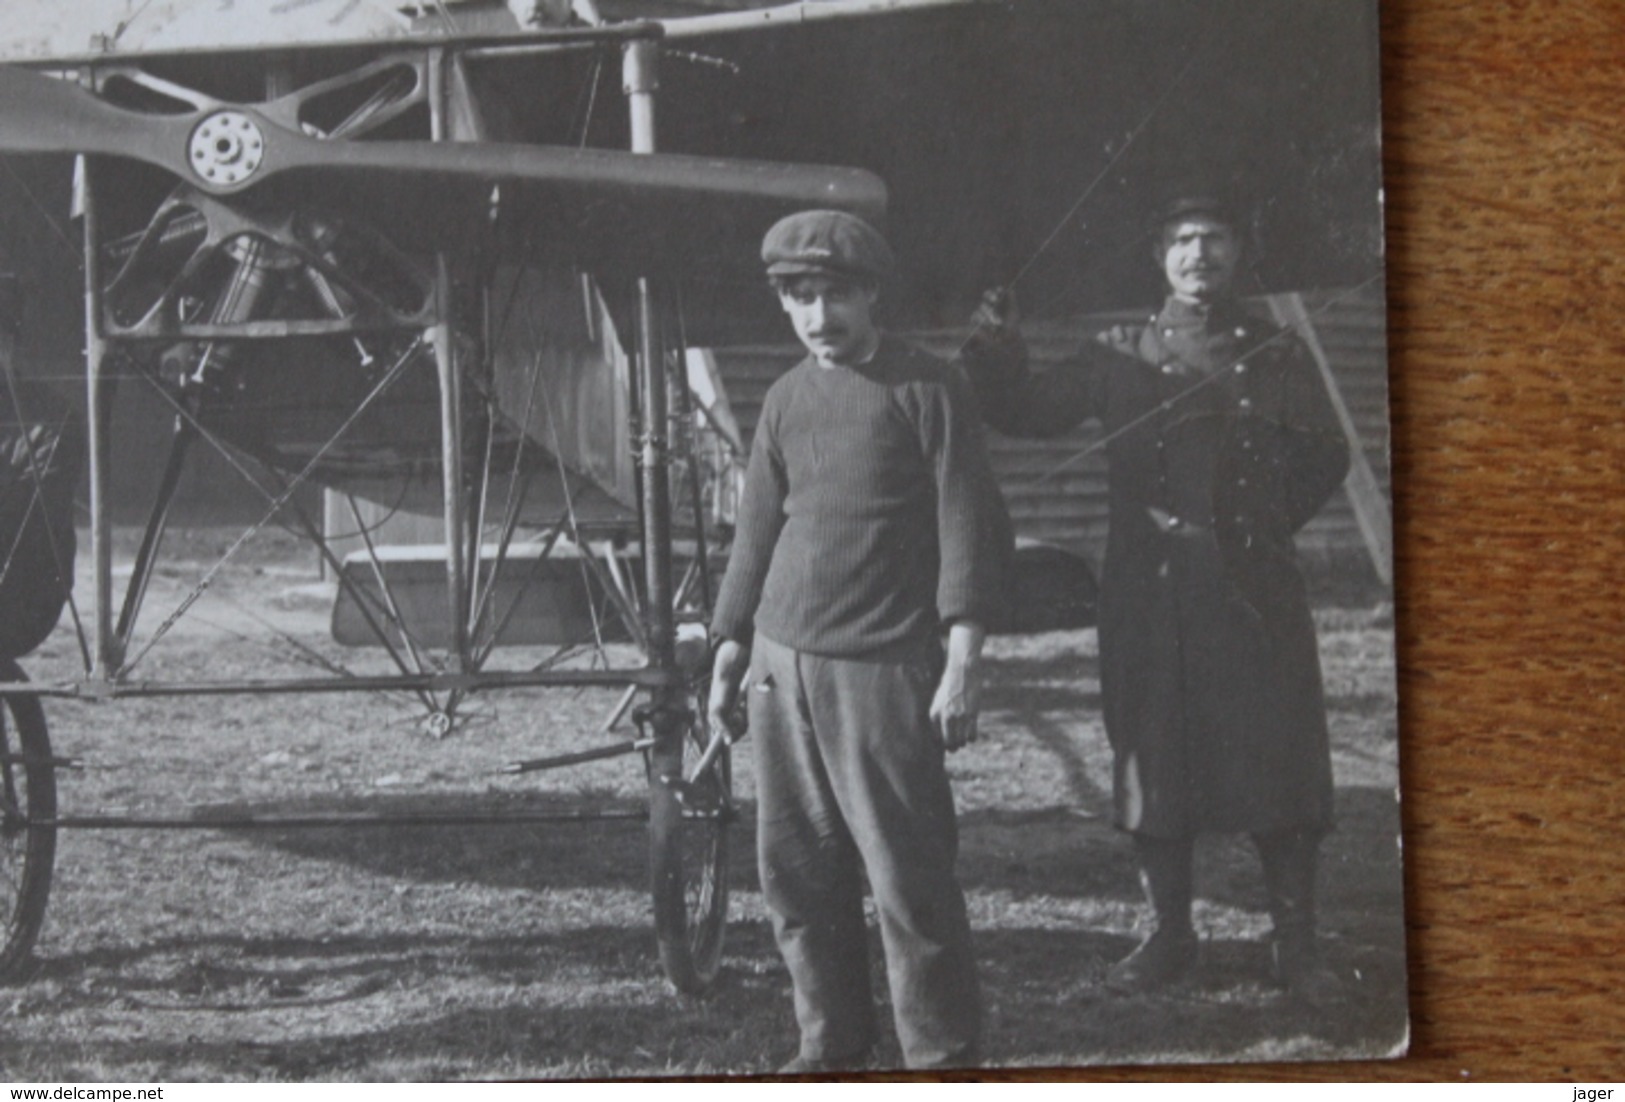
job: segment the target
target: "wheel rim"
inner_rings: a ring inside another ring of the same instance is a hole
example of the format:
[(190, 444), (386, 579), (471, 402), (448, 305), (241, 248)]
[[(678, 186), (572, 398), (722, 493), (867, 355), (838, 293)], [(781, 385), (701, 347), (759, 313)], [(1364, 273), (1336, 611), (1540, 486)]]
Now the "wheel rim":
[(694, 784), (697, 795), (684, 810), (683, 848), (685, 917), (690, 951), (697, 971), (710, 981), (719, 966), (727, 903), (728, 819), (732, 814), (729, 789), (730, 771), (728, 761), (724, 758)]
[(672, 983), (683, 993), (698, 994), (710, 985), (720, 968), (728, 900), (729, 830), (735, 815), (731, 800), (731, 768), (725, 751), (708, 772), (690, 784), (673, 784), (668, 778), (689, 776), (705, 750), (704, 725), (695, 721), (682, 740), (681, 757), (670, 753), (651, 758), (651, 828), (656, 929), (662, 962)]
[[(5, 697), (0, 708), (0, 921), (4, 921), (4, 941), (0, 945), (0, 983), (17, 979), (38, 935), (47, 902), (54, 857), (55, 827), (37, 825), (39, 821), (55, 819), (54, 771), (42, 711), (36, 698), (16, 695)], [(14, 671), (10, 678), (0, 671), (0, 679), (17, 680), (21, 676)]]

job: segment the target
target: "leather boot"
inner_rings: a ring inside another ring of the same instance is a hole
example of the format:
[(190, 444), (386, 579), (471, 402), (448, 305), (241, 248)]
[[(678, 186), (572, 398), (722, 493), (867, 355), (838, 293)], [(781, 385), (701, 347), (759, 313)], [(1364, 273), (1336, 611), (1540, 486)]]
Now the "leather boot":
[(1273, 928), (1271, 944), (1273, 981), (1313, 1006), (1335, 1000), (1342, 987), (1336, 975), (1321, 959), (1316, 930), (1315, 888), (1320, 837), (1317, 833), (1284, 832), (1256, 835), (1254, 840), (1260, 854)]
[(1192, 880), (1192, 842), (1190, 838), (1166, 839), (1136, 836), (1135, 842), (1141, 868), (1141, 883), (1154, 914), (1155, 929), (1134, 951), (1108, 969), (1105, 982), (1109, 990), (1124, 994), (1144, 993), (1172, 983), (1183, 977), (1195, 963), (1198, 943), (1191, 922)]

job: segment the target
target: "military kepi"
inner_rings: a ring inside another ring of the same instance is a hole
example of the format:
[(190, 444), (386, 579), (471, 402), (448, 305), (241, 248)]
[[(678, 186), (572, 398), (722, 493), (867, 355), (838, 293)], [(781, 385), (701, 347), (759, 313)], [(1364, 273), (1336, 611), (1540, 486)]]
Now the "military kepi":
[(894, 266), (893, 254), (885, 240), (873, 226), (853, 215), (833, 210), (810, 210), (791, 215), (779, 221), (764, 236), (761, 256), (769, 276), (780, 277), (817, 274), (862, 279), (878, 282), (891, 274)]
[(1151, 210), (1147, 219), (1147, 228), (1153, 231), (1158, 230), (1174, 221), (1199, 215), (1211, 217), (1234, 228), (1240, 226), (1240, 206), (1235, 198), (1218, 192), (1204, 193), (1179, 194), (1160, 203)]

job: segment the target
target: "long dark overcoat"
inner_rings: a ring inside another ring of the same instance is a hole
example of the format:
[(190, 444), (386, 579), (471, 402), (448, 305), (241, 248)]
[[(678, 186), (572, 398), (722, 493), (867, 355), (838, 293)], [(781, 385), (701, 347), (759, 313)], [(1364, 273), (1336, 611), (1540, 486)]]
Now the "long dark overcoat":
[(1348, 469), (1348, 446), (1319, 372), (1299, 340), (1231, 302), (1199, 307), (1172, 299), (1147, 325), (1120, 327), (1087, 344), (1073, 361), (1046, 372), (1029, 372), (1019, 338), (980, 336), (964, 354), (988, 422), (1011, 436), (1052, 436), (1096, 418), (1109, 440), (1109, 534), (1101, 584), (1099, 636), (1104, 717), (1113, 752), (1118, 825), (1146, 835), (1176, 837), (1203, 831), (1267, 831), (1329, 828), (1332, 812), (1332, 779), (1316, 636), (1292, 538), (1339, 487)]

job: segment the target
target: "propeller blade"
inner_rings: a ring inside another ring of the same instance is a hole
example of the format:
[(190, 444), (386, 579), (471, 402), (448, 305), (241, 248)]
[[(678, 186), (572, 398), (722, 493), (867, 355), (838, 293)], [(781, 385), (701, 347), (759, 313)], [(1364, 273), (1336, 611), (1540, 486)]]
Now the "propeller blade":
[(884, 210), (885, 186), (871, 173), (855, 169), (603, 150), (474, 142), (326, 141), (276, 123), (250, 106), (228, 105), (174, 115), (142, 114), (105, 102), (77, 84), (14, 67), (0, 66), (0, 153), (80, 153), (131, 158), (159, 166), (210, 193), (229, 196), (283, 177), (307, 177), (411, 191), (448, 186), (512, 183), (543, 191), (554, 202), (650, 201), (659, 204), (759, 202), (778, 207), (833, 206), (875, 216)]
[(12, 66), (0, 66), (0, 153), (66, 154), (79, 153), (133, 158), (173, 170), (183, 169), (165, 151), (182, 151), (198, 115), (147, 115), (122, 109), (100, 99), (76, 83)]
[(493, 183), (513, 182), (554, 192), (561, 199), (648, 199), (661, 202), (756, 201), (784, 207), (830, 206), (878, 216), (885, 208), (885, 188), (877, 176), (859, 169), (698, 157), (676, 154), (636, 154), (610, 150), (467, 142), (326, 142), (304, 139), (275, 170), (285, 172), (355, 173), (393, 179), (410, 188), (412, 180)]

